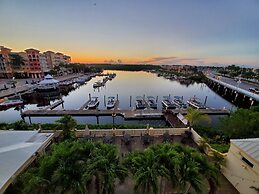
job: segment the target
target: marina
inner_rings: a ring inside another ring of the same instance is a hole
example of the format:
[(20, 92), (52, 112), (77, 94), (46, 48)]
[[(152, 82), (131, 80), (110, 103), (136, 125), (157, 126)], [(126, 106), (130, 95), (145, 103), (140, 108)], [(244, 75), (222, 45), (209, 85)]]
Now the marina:
[[(35, 98), (27, 97), (22, 109), (24, 119), (28, 122), (29, 114), (33, 122), (40, 123), (52, 122), (56, 120), (61, 116), (67, 114), (71, 114), (75, 116), (78, 122), (83, 123), (96, 123), (96, 114), (99, 118), (100, 123), (112, 123), (112, 112), (117, 114), (115, 121), (117, 123), (124, 123), (128, 120), (131, 120), (131, 123), (145, 123), (152, 122), (144, 119), (155, 119), (161, 124), (157, 119), (164, 120), (163, 114), (164, 108), (162, 101), (165, 95), (174, 108), (171, 109), (174, 113), (185, 112), (185, 107), (180, 107), (175, 101), (176, 94), (181, 97), (182, 102), (185, 103), (189, 98), (195, 94), (199, 99), (205, 99), (208, 95), (206, 105), (211, 108), (211, 112), (207, 113), (214, 115), (224, 115), (226, 111), (220, 111), (225, 107), (226, 110), (234, 109), (232, 104), (224, 100), (211, 90), (204, 84), (195, 84), (191, 85), (187, 88), (183, 85), (176, 81), (166, 80), (152, 73), (142, 72), (133, 72), (115, 71), (116, 75), (112, 80), (106, 82), (105, 87), (95, 89), (91, 86), (104, 76), (108, 77), (108, 72), (104, 70), (103, 75), (91, 76), (91, 80), (87, 81), (79, 87), (71, 87), (75, 83), (73, 79), (69, 85), (60, 88), (66, 91), (69, 86), (73, 89), (62, 94), (50, 92), (44, 93), (36, 93)], [(20, 112), (12, 108), (0, 112), (0, 116), (4, 121), (21, 119)], [(90, 96), (97, 97), (98, 102), (89, 110)], [(138, 109), (135, 102), (138, 98), (141, 103), (137, 105), (142, 108)], [(173, 93), (168, 91), (176, 91)], [(34, 103), (30, 103), (32, 99)], [(139, 118), (143, 121), (138, 121)], [(153, 82), (153, 84), (148, 84)]]

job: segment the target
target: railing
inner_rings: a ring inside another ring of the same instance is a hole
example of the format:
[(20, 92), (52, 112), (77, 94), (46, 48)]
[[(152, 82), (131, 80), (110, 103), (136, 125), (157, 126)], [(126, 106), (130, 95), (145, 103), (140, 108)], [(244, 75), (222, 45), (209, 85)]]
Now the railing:
[(259, 95), (256, 94), (248, 91), (244, 89), (240, 88), (236, 86), (234, 86), (230, 84), (224, 82), (208, 76), (206, 77), (211, 80), (224, 86), (236, 91), (245, 95), (257, 101), (259, 101)]

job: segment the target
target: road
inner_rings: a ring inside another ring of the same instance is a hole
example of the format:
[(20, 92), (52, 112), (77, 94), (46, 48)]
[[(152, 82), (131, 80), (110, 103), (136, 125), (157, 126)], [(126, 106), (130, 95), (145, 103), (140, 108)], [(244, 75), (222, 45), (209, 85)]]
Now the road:
[(228, 84), (244, 89), (248, 91), (249, 91), (249, 88), (254, 88), (257, 87), (253, 84), (251, 84), (247, 82), (241, 81), (241, 83), (239, 83), (233, 79), (231, 78), (221, 76), (217, 76), (212, 74), (208, 76), (216, 78), (219, 78), (217, 79)]

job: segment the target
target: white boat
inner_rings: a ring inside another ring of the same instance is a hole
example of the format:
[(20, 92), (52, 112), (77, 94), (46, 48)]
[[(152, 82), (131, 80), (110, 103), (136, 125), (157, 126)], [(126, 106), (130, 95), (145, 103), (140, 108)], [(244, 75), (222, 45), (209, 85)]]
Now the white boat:
[(91, 109), (97, 108), (99, 104), (98, 97), (91, 97), (91, 99), (89, 103), (88, 104), (88, 108)]
[(179, 96), (174, 96), (174, 98), (173, 102), (180, 108), (187, 108), (187, 104), (183, 102), (183, 98)]
[(93, 84), (93, 88), (95, 88), (103, 86), (103, 84), (100, 80), (98, 81)]
[(58, 90), (59, 88), (59, 81), (54, 79), (51, 75), (47, 74), (49, 75), (47, 75), (43, 78), (45, 79), (41, 81), (35, 86), (35, 90), (38, 91), (45, 91)]
[(0, 103), (0, 107), (4, 108), (18, 106), (18, 105), (22, 105), (24, 103), (23, 100), (17, 99), (8, 99)]
[(115, 104), (115, 97), (109, 96), (111, 97), (108, 97), (107, 105), (107, 109), (109, 109), (114, 108)]
[(108, 79), (111, 80), (117, 76), (115, 75), (117, 74), (113, 73), (108, 75)]
[(189, 105), (197, 109), (206, 109), (207, 108), (204, 104), (200, 102), (198, 98), (194, 97), (193, 97), (191, 98), (186, 102), (189, 104)]
[(163, 96), (163, 100), (161, 101), (163, 108), (170, 109), (175, 109), (176, 107), (176, 105), (170, 101), (170, 100), (169, 96)]
[(136, 99), (135, 106), (136, 104), (136, 109), (142, 109), (146, 108), (145, 105), (145, 103), (142, 97), (141, 96), (137, 96)]
[(155, 109), (157, 109), (157, 104), (155, 98), (152, 96), (147, 96), (147, 102), (150, 108)]

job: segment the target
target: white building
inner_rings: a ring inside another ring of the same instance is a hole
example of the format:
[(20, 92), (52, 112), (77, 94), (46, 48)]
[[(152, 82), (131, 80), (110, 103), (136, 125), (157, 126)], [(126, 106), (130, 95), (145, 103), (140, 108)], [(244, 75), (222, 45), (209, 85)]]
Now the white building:
[(231, 140), (231, 145), (226, 158), (226, 165), (223, 169), (223, 173), (225, 176), (232, 184), (241, 194), (259, 194), (255, 189), (259, 189), (259, 138), (254, 138), (252, 139), (239, 139)]

